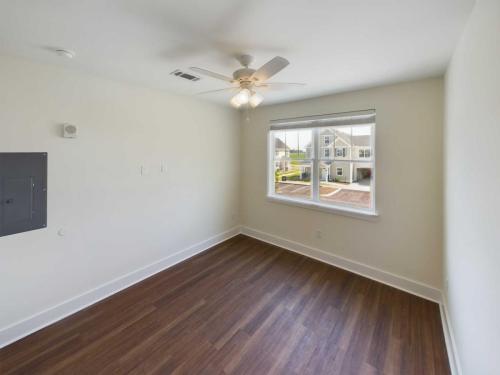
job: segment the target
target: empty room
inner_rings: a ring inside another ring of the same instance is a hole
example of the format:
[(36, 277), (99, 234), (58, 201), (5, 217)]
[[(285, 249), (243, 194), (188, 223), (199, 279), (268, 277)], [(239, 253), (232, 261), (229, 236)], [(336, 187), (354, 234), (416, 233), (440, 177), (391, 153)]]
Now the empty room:
[(420, 375), (499, 375), (500, 371), (500, 160), (496, 142), (500, 142), (500, 0), (185, 0), (0, 0), (0, 374), (79, 374)]

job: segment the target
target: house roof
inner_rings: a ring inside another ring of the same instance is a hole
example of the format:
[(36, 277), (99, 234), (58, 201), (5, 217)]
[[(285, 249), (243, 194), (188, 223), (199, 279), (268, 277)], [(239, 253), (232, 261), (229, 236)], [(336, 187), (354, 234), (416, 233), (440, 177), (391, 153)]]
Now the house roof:
[(352, 138), (352, 143), (356, 146), (370, 146), (370, 136), (368, 135), (353, 135)]
[(275, 147), (276, 149), (280, 149), (284, 148), (285, 149), (289, 149), (289, 148), (281, 139), (277, 138), (275, 138)]
[[(354, 135), (350, 136), (349, 134), (343, 132), (337, 131), (335, 134), (336, 140), (340, 140), (348, 146), (366, 146), (364, 147), (370, 146), (370, 135)], [(322, 135), (329, 135), (327, 133), (333, 134), (333, 129), (329, 128), (324, 128)], [(311, 146), (310, 142), (307, 147)]]

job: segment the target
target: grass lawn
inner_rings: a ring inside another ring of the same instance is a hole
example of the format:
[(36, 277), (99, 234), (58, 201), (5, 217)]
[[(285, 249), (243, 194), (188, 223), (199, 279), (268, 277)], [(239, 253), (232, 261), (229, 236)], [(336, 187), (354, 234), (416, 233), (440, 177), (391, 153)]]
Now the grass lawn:
[(300, 161), (306, 158), (306, 152), (292, 152), (288, 155), (291, 160), (290, 163), (292, 167), (291, 170), (284, 172), (277, 170), (275, 173), (276, 182), (282, 181), (282, 177), (286, 177), (287, 179), (300, 180), (300, 175), (301, 175), (299, 167)]

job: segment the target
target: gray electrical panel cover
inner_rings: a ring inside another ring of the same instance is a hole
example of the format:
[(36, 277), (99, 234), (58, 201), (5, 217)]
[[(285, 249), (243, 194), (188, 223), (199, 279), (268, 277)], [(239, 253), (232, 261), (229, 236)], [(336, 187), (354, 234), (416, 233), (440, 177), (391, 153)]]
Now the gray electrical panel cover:
[(47, 226), (47, 153), (0, 153), (0, 236), (4, 236), (8, 235), (43, 228)]

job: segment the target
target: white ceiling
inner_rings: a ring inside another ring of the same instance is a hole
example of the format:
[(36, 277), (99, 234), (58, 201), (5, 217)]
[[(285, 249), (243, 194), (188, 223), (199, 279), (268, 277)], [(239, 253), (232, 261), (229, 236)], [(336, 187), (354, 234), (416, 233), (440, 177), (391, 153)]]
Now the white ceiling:
[[(175, 69), (186, 69), (190, 66), (198, 66), (228, 75), (240, 65), (231, 57), (239, 52), (255, 55), (255, 68), (279, 54), (290, 60), (291, 64), (271, 80), (281, 82), (304, 82), (308, 86), (265, 93), (265, 104), (273, 103), (442, 74), (473, 6), (474, 0), (184, 0), (0, 0), (0, 53), (22, 56), (40, 61), (71, 66), (115, 78), (183, 94), (189, 94), (225, 87), (226, 83), (207, 77), (194, 83), (168, 74)], [(72, 60), (60, 58), (49, 51), (54, 47), (62, 47), (76, 51), (76, 58)], [(208, 99), (227, 103), (229, 94), (213, 94)]]

